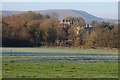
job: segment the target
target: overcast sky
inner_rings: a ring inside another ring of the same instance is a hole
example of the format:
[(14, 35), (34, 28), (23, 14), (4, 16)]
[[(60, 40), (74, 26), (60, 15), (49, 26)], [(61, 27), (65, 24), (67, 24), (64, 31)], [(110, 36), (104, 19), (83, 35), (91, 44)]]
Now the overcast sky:
[(2, 10), (6, 10), (19, 11), (31, 11), (40, 10), (55, 9), (69, 9), (82, 10), (87, 12), (93, 15), (98, 17), (105, 18), (117, 19), (118, 17), (118, 3), (116, 2), (2, 2)]

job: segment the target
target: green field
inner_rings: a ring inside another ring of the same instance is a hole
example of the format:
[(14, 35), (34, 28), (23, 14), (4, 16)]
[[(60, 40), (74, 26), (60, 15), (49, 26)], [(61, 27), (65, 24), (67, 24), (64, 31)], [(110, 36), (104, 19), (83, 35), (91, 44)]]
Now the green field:
[(2, 77), (5, 78), (118, 78), (118, 61), (117, 63), (118, 58), (118, 54), (117, 50), (109, 50), (95, 49), (97, 50), (92, 49), (88, 49), (70, 48), (3, 48), (3, 51), (6, 51), (6, 53), (3, 53), (2, 58)]
[(2, 66), (3, 67), (2, 72), (3, 70), (3, 75), (2, 73), (3, 78), (17, 78), (21, 77), (26, 78), (24, 77), (31, 78), (118, 78), (118, 63), (112, 63), (98, 62), (100, 63), (90, 62), (91, 63), (87, 62), (88, 63), (82, 62), (33, 62), (35, 63), (27, 62), (20, 62), (16, 63), (18, 62), (12, 63), (8, 62), (4, 62)]

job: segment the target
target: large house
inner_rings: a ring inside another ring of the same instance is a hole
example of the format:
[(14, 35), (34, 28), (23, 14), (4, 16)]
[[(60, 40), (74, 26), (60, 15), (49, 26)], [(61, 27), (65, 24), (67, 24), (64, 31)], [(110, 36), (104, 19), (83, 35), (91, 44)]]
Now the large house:
[[(93, 30), (93, 26), (89, 25), (91, 24), (87, 24), (84, 26), (80, 26), (78, 23), (80, 22), (76, 20), (77, 21), (73, 21), (68, 19), (63, 19), (63, 21), (61, 22), (59, 22), (58, 27), (63, 29), (64, 30), (66, 31), (64, 32), (68, 32), (68, 29), (72, 26), (74, 26), (74, 30), (77, 35), (79, 36), (82, 30), (83, 32), (84, 30), (84, 34), (90, 34)], [(65, 40), (61, 41), (58, 39), (57, 38), (56, 43), (60, 45), (64, 44), (68, 44), (69, 45), (73, 43), (73, 40), (72, 39), (68, 39), (66, 38)], [(77, 26), (76, 24), (77, 22)]]
[(62, 27), (66, 28), (64, 27), (70, 27), (72, 23), (73, 22), (65, 19), (63, 19), (63, 21), (58, 24), (58, 27), (64, 28)]
[[(85, 29), (86, 33), (89, 34), (93, 31), (93, 26), (89, 25), (91, 24), (87, 24), (84, 26), (78, 26), (80, 25), (75, 26), (75, 30), (78, 35), (79, 35), (80, 30)], [(73, 26), (75, 22), (76, 22), (80, 22), (77, 20), (74, 22), (75, 21), (73, 21), (69, 19), (63, 19), (63, 21), (58, 24), (58, 27), (63, 28), (68, 28), (72, 26), (72, 24)]]
[(93, 28), (94, 27), (89, 24), (85, 24), (87, 25), (84, 27), (87, 34), (89, 34), (94, 31)]

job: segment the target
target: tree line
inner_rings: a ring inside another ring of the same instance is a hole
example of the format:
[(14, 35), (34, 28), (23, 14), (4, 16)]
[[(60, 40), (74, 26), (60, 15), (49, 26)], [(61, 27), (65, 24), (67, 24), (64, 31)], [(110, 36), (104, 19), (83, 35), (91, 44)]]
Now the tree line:
[(71, 23), (69, 24), (62, 24), (66, 27), (59, 27), (59, 25), (61, 25), (59, 20), (57, 18), (46, 15), (46, 16), (39, 13), (35, 13), (31, 11), (30, 11), (28, 12), (27, 12), (15, 15), (7, 16), (3, 16), (2, 19), (2, 46), (15, 47), (28, 47), (49, 46), (55, 46), (72, 47), (91, 48), (101, 48), (105, 47), (114, 48), (118, 48), (118, 26), (117, 24), (106, 22), (101, 22), (93, 21), (89, 23), (93, 27), (86, 27), (85, 28), (86, 24), (83, 18), (79, 17), (78, 18), (69, 16), (64, 19), (67, 20)]

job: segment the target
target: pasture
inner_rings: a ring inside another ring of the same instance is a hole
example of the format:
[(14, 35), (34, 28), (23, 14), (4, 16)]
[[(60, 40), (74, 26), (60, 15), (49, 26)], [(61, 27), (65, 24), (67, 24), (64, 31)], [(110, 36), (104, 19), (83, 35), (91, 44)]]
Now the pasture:
[(31, 78), (117, 78), (118, 76), (118, 65), (117, 63), (113, 63), (99, 62), (100, 63), (96, 62), (17, 62), (13, 63), (9, 62), (4, 62), (3, 65), (3, 77), (12, 78), (22, 78), (20, 77), (26, 78), (24, 77)]
[(72, 48), (3, 48), (2, 61), (2, 77), (5, 78), (118, 78), (118, 54), (117, 50), (95, 50)]

